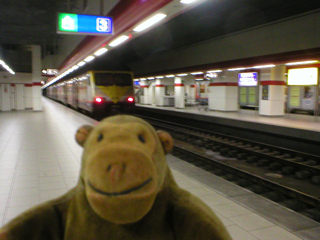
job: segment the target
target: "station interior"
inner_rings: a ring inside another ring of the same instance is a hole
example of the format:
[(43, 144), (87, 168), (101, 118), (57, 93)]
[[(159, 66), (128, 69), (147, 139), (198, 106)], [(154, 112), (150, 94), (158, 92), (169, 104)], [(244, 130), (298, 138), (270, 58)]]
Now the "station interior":
[[(132, 83), (135, 106), (140, 111), (146, 111), (149, 115), (161, 113), (170, 116), (214, 122), (251, 131), (255, 130), (275, 135), (280, 134), (289, 139), (300, 138), (305, 142), (320, 143), (320, 85), (319, 81), (320, 55), (320, 31), (316, 24), (320, 21), (320, 1), (288, 0), (268, 1), (250, 0), (226, 1), (204, 0), (131, 0), (102, 0), (24, 1), (13, 0), (0, 2), (2, 13), (0, 19), (0, 228), (26, 210), (39, 204), (61, 196), (77, 184), (81, 163), (82, 149), (74, 140), (77, 129), (84, 124), (97, 125), (99, 120), (68, 107), (59, 97), (52, 99), (50, 85), (61, 89), (78, 76), (92, 70), (133, 71)], [(275, 239), (298, 240), (317, 240), (320, 235), (320, 222), (295, 212), (180, 159), (172, 154), (167, 154), (167, 161), (178, 184), (201, 199), (217, 214), (234, 240), (264, 240)], [(57, 13), (67, 13), (111, 17), (113, 22), (111, 34), (68, 33), (59, 30)], [(142, 30), (137, 29), (141, 23), (155, 16), (159, 17), (158, 22)], [(123, 42), (113, 43), (122, 38)]]

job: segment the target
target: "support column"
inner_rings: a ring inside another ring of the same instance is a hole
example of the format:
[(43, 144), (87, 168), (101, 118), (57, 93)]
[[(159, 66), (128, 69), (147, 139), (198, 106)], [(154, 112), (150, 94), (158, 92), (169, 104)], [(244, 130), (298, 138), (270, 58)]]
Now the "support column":
[(220, 75), (213, 83), (210, 83), (209, 88), (210, 91), (208, 95), (208, 102), (209, 108), (210, 110), (227, 111), (238, 111), (238, 89), (237, 76), (237, 72), (224, 71)]
[(141, 88), (143, 93), (144, 94), (140, 96), (140, 103), (143, 104), (148, 104), (149, 96), (149, 86), (147, 80), (142, 80), (140, 83)]
[(185, 89), (184, 84), (181, 77), (176, 77), (174, 81), (175, 83), (175, 107), (178, 108), (185, 108)]
[(31, 46), (32, 50), (32, 83), (33, 81), (32, 90), (32, 102), (33, 110), (36, 111), (42, 111), (41, 91), (41, 47), (38, 45), (33, 45)]
[(269, 116), (283, 116), (285, 113), (285, 96), (284, 92), (286, 83), (285, 77), (286, 67), (283, 65), (276, 65), (278, 66), (268, 69), (263, 69), (261, 72), (260, 93), (259, 106), (259, 114)]
[(163, 84), (162, 83), (160, 79), (157, 79), (155, 82), (155, 91), (156, 105), (158, 106), (162, 106), (166, 105), (164, 103), (165, 89), (165, 85)]

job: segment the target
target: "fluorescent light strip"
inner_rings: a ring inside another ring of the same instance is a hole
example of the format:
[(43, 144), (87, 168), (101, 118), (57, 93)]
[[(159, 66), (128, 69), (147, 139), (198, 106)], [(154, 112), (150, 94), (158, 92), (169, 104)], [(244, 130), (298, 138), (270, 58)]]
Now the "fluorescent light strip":
[(207, 73), (211, 73), (222, 72), (222, 70), (209, 70), (211, 71), (207, 71)]
[(167, 75), (164, 77), (168, 78), (175, 77), (175, 75)]
[(167, 15), (159, 13), (159, 14), (156, 15), (145, 21), (133, 29), (133, 31), (138, 32), (140, 32), (148, 28), (157, 23), (166, 17)]
[(189, 74), (185, 73), (181, 73), (183, 74), (178, 74), (176, 75), (180, 77), (183, 76), (187, 76)]
[(191, 75), (196, 75), (203, 74), (203, 72), (193, 72), (195, 73), (191, 73)]
[(181, 0), (180, 2), (184, 4), (190, 4), (196, 1), (197, 0)]
[(255, 66), (251, 68), (257, 69), (264, 68), (268, 68), (275, 67), (275, 65), (273, 64), (268, 64), (270, 65), (265, 65)]
[(89, 62), (93, 60), (95, 57), (93, 56), (89, 56), (84, 59), (85, 62)]
[(245, 70), (247, 68), (235, 68), (231, 69), (228, 69), (228, 71), (232, 71)]
[(296, 62), (286, 63), (285, 65), (289, 66), (292, 65), (298, 65), (309, 64), (316, 63), (319, 61), (315, 60), (310, 60), (312, 61), (306, 61)]
[(0, 60), (0, 65), (4, 66), (2, 67), (4, 68), (9, 72), (14, 75), (16, 73), (2, 60)]
[(94, 53), (95, 56), (99, 56), (103, 54), (109, 50), (106, 48), (101, 48)]
[(155, 78), (153, 77), (149, 77), (146, 79), (150, 80), (154, 80)]
[(129, 38), (129, 36), (123, 35), (117, 38), (108, 45), (112, 47), (113, 47), (117, 46), (125, 41)]
[(86, 64), (84, 61), (82, 61), (77, 64), (77, 65), (81, 67), (82, 66)]
[(165, 77), (163, 76), (156, 76), (157, 79), (161, 79)]

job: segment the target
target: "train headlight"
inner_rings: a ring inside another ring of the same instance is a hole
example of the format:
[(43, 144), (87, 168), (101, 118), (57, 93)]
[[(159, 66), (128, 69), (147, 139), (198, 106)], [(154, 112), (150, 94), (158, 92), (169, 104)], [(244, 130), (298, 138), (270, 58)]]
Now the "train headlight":
[(128, 97), (127, 100), (128, 102), (133, 103), (134, 102), (134, 98), (132, 97)]

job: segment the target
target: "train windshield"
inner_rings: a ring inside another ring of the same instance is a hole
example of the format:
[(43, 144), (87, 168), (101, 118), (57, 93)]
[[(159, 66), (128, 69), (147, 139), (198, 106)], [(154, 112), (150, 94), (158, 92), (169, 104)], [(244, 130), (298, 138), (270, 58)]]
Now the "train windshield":
[(110, 86), (114, 85), (121, 86), (132, 86), (133, 82), (131, 75), (132, 74), (126, 73), (95, 73), (95, 82), (97, 86)]

